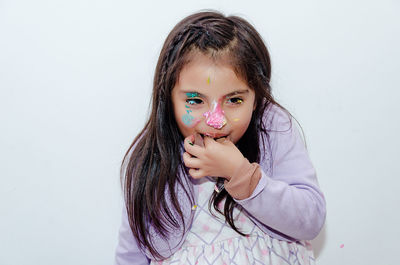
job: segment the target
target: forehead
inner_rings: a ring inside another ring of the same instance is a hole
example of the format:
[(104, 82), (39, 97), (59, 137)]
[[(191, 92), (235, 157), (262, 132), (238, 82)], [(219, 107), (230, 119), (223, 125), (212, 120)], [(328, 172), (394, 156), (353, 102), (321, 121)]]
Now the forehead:
[(219, 59), (215, 59), (203, 54), (198, 54), (190, 56), (190, 60), (185, 65), (180, 72), (176, 88), (183, 90), (187, 90), (194, 89), (203, 93), (229, 93), (235, 90), (249, 89), (245, 81), (237, 75), (234, 69), (227, 60)]

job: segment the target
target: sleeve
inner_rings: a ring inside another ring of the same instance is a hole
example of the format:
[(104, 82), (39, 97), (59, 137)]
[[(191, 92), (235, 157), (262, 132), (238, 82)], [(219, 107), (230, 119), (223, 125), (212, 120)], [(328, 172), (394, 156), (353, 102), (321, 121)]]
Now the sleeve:
[[(243, 158), (243, 162), (238, 165), (238, 170), (231, 176), (230, 180), (224, 180), (224, 186), (227, 191), (234, 199), (239, 200), (243, 200), (250, 197), (250, 198), (254, 197), (257, 190), (261, 191), (260, 184), (260, 180), (262, 175), (261, 173), (259, 164), (255, 163), (250, 163), (247, 158)], [(262, 181), (262, 183), (266, 181)]]
[(289, 119), (284, 119), (282, 114), (277, 124), (277, 131), (271, 132), (270, 137), (272, 156), (272, 173), (268, 176), (266, 163), (261, 163), (261, 176), (252, 194), (248, 198), (241, 200), (236, 200), (247, 212), (252, 220), (264, 231), (273, 237), (288, 241), (303, 240), (309, 240), (313, 239), (318, 235), (324, 224), (326, 216), (326, 203), (322, 192), (319, 187), (315, 170), (311, 162), (304, 144), (297, 128), (293, 122), (291, 125)]
[(130, 227), (125, 207), (123, 207), (122, 216), (122, 220), (121, 225), (119, 231), (119, 235), (118, 244), (116, 248), (114, 265), (145, 265), (150, 264), (150, 260), (146, 256), (140, 249), (134, 237)]

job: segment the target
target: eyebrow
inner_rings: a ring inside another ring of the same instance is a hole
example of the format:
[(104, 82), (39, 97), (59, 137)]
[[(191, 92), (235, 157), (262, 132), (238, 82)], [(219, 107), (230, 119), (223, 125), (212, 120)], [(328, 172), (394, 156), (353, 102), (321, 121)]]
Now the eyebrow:
[[(190, 90), (192, 91), (183, 91), (181, 92), (187, 95), (185, 96), (192, 97), (201, 97), (206, 98), (208, 97), (199, 92)], [(248, 94), (249, 92), (248, 88), (243, 90), (237, 90), (227, 94), (222, 97), (228, 97), (241, 94)]]
[(238, 90), (230, 93), (224, 96), (227, 97), (240, 94), (248, 94), (249, 92), (249, 90), (247, 89), (243, 89), (245, 90)]

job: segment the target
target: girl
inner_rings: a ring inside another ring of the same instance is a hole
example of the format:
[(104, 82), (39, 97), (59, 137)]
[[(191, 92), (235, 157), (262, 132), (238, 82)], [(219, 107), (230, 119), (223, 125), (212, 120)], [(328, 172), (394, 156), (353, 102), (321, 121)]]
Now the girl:
[(189, 16), (177, 24), (167, 38), (162, 49), (155, 72), (151, 116), (126, 153), (121, 168), (121, 178), (126, 206), (123, 210), (115, 265), (142, 264), (315, 264), (312, 248), (308, 241), (316, 237), (324, 224), (326, 213), (325, 200), (317, 182), (316, 174), (297, 128), (292, 125), (292, 116), (273, 99), (270, 85), (271, 65), (268, 51), (257, 31), (246, 21), (236, 16), (226, 17), (218, 12), (201, 12)]

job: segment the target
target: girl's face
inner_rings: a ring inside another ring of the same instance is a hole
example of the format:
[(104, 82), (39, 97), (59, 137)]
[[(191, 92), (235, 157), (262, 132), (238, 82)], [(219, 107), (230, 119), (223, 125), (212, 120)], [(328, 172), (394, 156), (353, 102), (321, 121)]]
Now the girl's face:
[(215, 138), (226, 137), (236, 144), (246, 131), (251, 120), (253, 110), (255, 109), (255, 94), (253, 90), (249, 88), (245, 82), (238, 78), (232, 68), (227, 64), (216, 62), (205, 55), (199, 53), (192, 57), (190, 62), (186, 64), (180, 73), (179, 79), (172, 91), (172, 100), (174, 111), (174, 115), (180, 131), (185, 138), (190, 135), (197, 133)]

